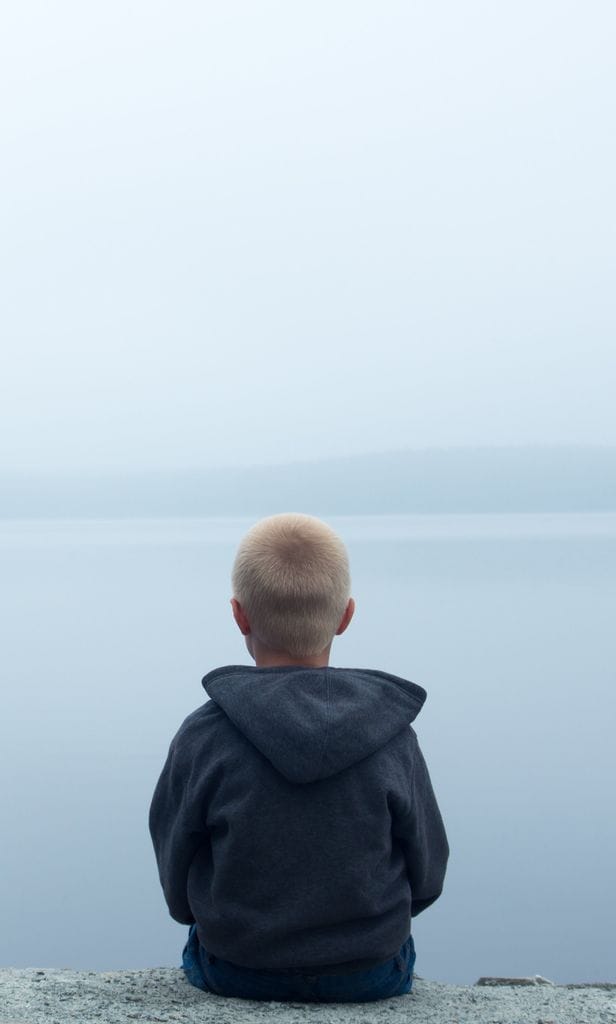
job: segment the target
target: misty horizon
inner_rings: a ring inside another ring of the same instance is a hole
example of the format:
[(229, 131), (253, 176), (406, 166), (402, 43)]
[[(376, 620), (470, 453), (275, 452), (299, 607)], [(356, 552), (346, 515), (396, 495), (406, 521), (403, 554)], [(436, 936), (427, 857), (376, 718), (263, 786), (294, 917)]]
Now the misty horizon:
[(0, 517), (97, 516), (267, 515), (284, 508), (308, 509), (320, 514), (462, 513), (607, 511), (616, 509), (616, 446), (566, 446), (466, 447), (390, 451), (351, 457), (192, 470), (144, 470), (111, 474), (0, 475)]

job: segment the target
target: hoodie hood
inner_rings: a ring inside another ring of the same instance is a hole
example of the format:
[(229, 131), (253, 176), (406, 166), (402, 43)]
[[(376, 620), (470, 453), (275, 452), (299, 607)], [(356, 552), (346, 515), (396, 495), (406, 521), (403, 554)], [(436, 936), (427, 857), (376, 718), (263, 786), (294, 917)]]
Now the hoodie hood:
[(327, 667), (313, 668), (294, 666), (279, 668), (258, 668), (247, 666), (229, 666), (212, 671), (204, 677), (202, 684), (208, 695), (224, 712), (234, 725), (271, 763), (280, 773), (293, 783), (308, 783), (334, 775), (377, 751), (414, 720), (426, 700), (426, 690), (410, 681), (379, 671)]

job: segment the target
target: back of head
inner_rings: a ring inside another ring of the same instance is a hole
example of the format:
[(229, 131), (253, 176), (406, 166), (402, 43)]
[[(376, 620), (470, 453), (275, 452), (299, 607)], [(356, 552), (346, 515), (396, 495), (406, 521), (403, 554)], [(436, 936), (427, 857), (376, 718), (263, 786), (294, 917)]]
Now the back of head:
[(272, 516), (257, 523), (242, 540), (236, 556), (232, 575), (234, 594), (249, 619), (252, 631), (266, 645), (274, 650), (283, 651), (295, 657), (305, 657), (319, 654), (329, 645), (338, 628), (349, 599), (350, 578), (347, 552), (338, 535), (319, 519), (306, 515), (289, 513)]

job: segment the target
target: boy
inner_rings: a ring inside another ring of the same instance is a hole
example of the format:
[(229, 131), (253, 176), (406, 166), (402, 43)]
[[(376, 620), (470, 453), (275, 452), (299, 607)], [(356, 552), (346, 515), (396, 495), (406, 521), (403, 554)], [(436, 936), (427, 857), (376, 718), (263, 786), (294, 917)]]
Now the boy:
[(150, 808), (150, 827), (163, 889), (172, 918), (191, 927), (182, 962), (189, 982), (220, 995), (266, 1000), (365, 1001), (409, 993), (415, 957), (410, 920), (436, 900), (442, 890), (448, 853), (446, 835), (425, 764), (411, 725), (427, 695), (420, 686), (380, 671), (329, 668), (331, 641), (348, 627), (354, 612), (346, 550), (339, 537), (317, 518), (285, 513), (258, 522), (241, 542), (233, 568), (233, 615), (256, 667), (230, 666), (211, 671), (202, 682), (211, 699), (186, 719), (173, 741)]

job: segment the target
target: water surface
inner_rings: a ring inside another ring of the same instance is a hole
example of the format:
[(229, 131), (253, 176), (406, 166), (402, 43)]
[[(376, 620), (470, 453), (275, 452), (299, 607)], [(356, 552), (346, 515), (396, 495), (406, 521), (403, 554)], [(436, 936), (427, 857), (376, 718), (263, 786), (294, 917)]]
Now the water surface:
[[(349, 631), (334, 644), (333, 664), (384, 668), (426, 686), (429, 698), (416, 726), (449, 832), (452, 854), (445, 895), (414, 923), (420, 975), (453, 982), (472, 982), (481, 974), (543, 974), (560, 982), (616, 978), (613, 933), (616, 905), (612, 882), (616, 847), (614, 717), (616, 683), (613, 624), (616, 619), (616, 514), (350, 517), (329, 520), (349, 544), (358, 613)], [(242, 641), (231, 619), (229, 573), (235, 547), (249, 523), (239, 519), (169, 520), (5, 521), (0, 527), (3, 700), (0, 733), (2, 843), (0, 849), (0, 964), (106, 969), (178, 964), (185, 930), (168, 917), (159, 887), (147, 827), (148, 804), (171, 737), (184, 717), (205, 699), (200, 677), (216, 665), (247, 661)]]

